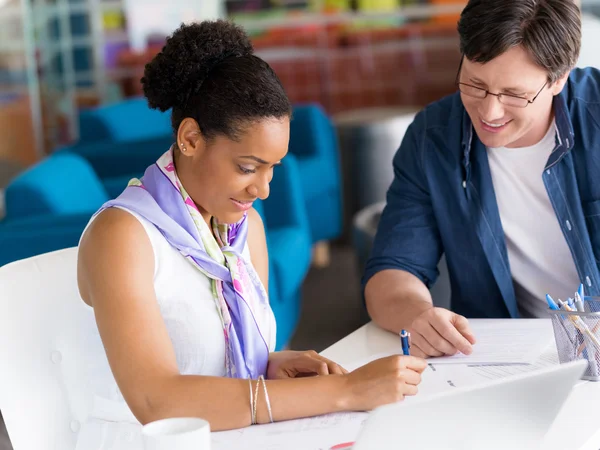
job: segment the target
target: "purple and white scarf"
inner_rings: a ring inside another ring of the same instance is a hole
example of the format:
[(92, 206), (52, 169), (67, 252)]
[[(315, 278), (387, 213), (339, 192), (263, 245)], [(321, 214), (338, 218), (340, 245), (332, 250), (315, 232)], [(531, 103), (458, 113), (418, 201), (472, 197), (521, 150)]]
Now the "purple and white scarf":
[(228, 377), (257, 379), (260, 375), (265, 375), (268, 361), (270, 336), (275, 333), (273, 316), (265, 289), (251, 264), (242, 258), (242, 252), (247, 242), (248, 224), (247, 214), (236, 224), (221, 224), (213, 217), (211, 230), (178, 178), (175, 168), (172, 148), (154, 164), (146, 169), (142, 180), (133, 179), (119, 197), (104, 204), (98, 212), (110, 207), (119, 207), (136, 213), (155, 225), (170, 244), (201, 272), (211, 280), (213, 295), (222, 323), (226, 346), (226, 372)]

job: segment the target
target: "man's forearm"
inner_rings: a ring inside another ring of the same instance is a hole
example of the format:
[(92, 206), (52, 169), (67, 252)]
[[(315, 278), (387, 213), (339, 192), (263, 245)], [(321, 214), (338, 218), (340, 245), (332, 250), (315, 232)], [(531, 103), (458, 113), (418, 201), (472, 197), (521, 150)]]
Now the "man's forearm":
[(365, 288), (365, 294), (367, 309), (372, 320), (383, 328), (397, 333), (404, 328), (408, 328), (412, 321), (425, 310), (433, 307), (431, 295), (424, 283), (411, 273), (400, 270), (384, 270), (373, 276), (368, 282)]

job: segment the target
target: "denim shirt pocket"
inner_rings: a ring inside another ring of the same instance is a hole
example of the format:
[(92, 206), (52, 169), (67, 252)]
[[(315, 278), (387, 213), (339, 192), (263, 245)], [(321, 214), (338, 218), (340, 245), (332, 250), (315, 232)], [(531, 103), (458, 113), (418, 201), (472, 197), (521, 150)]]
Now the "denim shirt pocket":
[(583, 204), (583, 210), (590, 239), (595, 257), (596, 262), (600, 264), (600, 199)]

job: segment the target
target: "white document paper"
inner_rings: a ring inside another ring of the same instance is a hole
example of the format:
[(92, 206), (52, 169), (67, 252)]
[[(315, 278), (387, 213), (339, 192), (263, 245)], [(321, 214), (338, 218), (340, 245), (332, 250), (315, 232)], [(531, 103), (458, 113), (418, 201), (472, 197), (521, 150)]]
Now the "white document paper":
[[(452, 356), (429, 358), (428, 362), (436, 365), (444, 364), (530, 364), (536, 361), (543, 352), (550, 344), (554, 344), (553, 333), (551, 329), (552, 325), (549, 321), (536, 319), (519, 319), (495, 320), (491, 319), (471, 322), (471, 327), (477, 341), (473, 348), (472, 355), (457, 354)], [(389, 351), (373, 354), (367, 359), (342, 364), (347, 370), (351, 371), (371, 361), (396, 354), (402, 354), (400, 340), (398, 337), (398, 352)]]
[(429, 361), (434, 364), (472, 364), (517, 363), (530, 364), (537, 360), (544, 350), (553, 340), (552, 335), (548, 333), (548, 327), (552, 327), (549, 321), (533, 319), (498, 320), (472, 322), (471, 327), (477, 341), (473, 347), (473, 351), (471, 355), (458, 354), (451, 356), (431, 358)]
[[(465, 387), (477, 385), (488, 381), (500, 379), (553, 366), (559, 364), (558, 354), (555, 344), (553, 343), (548, 346), (537, 359), (530, 364), (478, 364), (456, 365), (440, 365), (435, 367), (440, 372), (440, 376), (446, 376), (452, 378), (457, 387)], [(576, 386), (587, 383), (587, 380), (580, 380), (574, 384)]]
[(324, 415), (310, 418), (293, 420), (263, 425), (257, 425), (241, 429), (221, 432), (215, 432), (211, 434), (212, 442), (211, 450), (276, 450), (280, 449), (293, 450), (327, 450), (336, 445), (354, 441), (358, 435), (360, 428), (367, 417), (369, 413), (349, 412)]
[(490, 364), (466, 363), (468, 364), (429, 364), (439, 378), (448, 380), (454, 387), (461, 388), (472, 387), (487, 382), (548, 367), (559, 363), (555, 345), (551, 344), (530, 364), (519, 363), (515, 364), (508, 363)]
[(532, 364), (500, 364), (496, 365), (484, 364), (481, 365), (473, 364), (468, 365), (470, 372), (475, 373), (481, 380), (493, 380), (536, 370), (559, 364), (558, 354), (555, 344), (552, 342)]

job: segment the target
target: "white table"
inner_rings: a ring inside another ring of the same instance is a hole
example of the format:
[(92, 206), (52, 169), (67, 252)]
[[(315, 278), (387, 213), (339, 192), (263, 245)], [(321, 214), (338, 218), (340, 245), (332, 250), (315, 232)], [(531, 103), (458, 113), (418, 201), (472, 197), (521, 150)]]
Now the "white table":
[[(548, 434), (543, 447), (546, 450), (600, 450), (600, 382), (586, 382), (575, 387)], [(322, 355), (343, 365), (362, 360), (367, 360), (371, 356), (388, 352), (395, 353), (398, 348), (398, 336), (394, 334), (383, 330), (371, 322), (325, 350)], [(549, 340), (553, 338), (553, 332), (549, 318), (547, 330)]]

